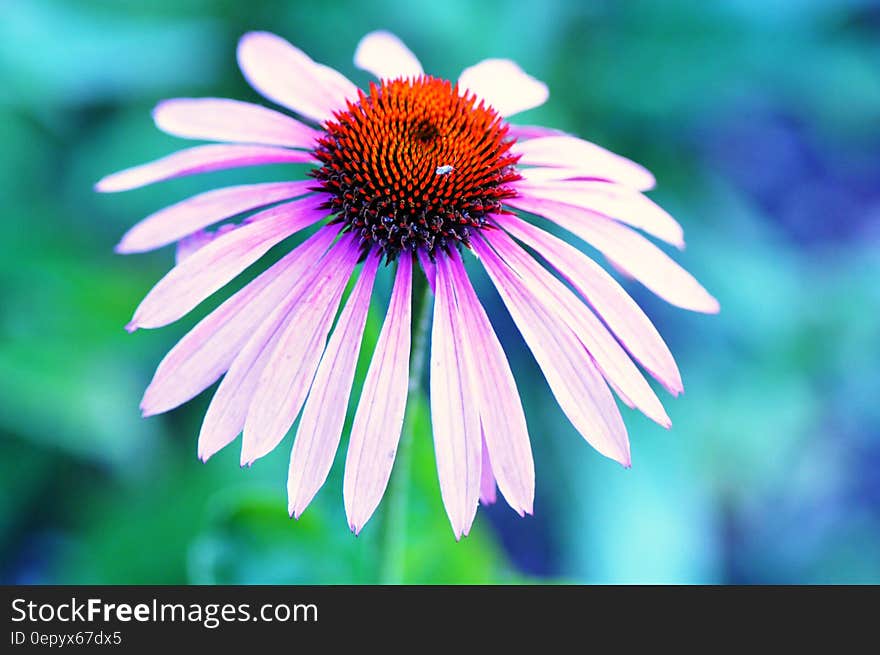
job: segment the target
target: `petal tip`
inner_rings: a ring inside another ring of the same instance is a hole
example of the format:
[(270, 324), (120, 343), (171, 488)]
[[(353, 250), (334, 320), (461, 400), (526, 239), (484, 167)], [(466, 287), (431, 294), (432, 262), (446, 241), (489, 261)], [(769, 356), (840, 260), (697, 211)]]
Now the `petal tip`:
[(148, 418), (156, 415), (162, 412), (158, 410), (158, 409), (142, 403), (139, 408), (141, 413), (142, 418)]
[(158, 123), (161, 119), (161, 115), (168, 105), (170, 101), (166, 99), (160, 101), (155, 105), (151, 111), (151, 116), (154, 122)]
[(239, 49), (248, 45), (255, 40), (261, 40), (267, 37), (271, 38), (275, 38), (275, 35), (269, 32), (262, 30), (253, 30), (246, 32), (239, 38), (238, 45)]
[(721, 309), (719, 301), (713, 296), (707, 294), (707, 299), (705, 305), (696, 310), (701, 313), (713, 315), (719, 314)]
[(668, 380), (663, 385), (666, 390), (675, 398), (684, 393), (683, 381), (681, 379), (680, 374), (677, 374), (674, 379)]
[(111, 174), (102, 178), (93, 185), (93, 190), (100, 193), (108, 193), (118, 191), (114, 182), (115, 174)]

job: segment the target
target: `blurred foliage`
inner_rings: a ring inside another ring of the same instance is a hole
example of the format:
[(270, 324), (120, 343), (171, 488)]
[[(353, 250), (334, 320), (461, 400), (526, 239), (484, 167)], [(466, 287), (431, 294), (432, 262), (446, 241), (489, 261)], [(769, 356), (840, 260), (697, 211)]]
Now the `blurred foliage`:
[[(666, 404), (675, 426), (669, 433), (627, 411), (635, 465), (627, 472), (593, 452), (565, 421), (502, 305), (475, 266), (475, 278), (517, 373), (535, 449), (538, 483), (535, 517), (521, 519), (502, 504), (481, 510), (471, 536), (455, 544), (440, 501), (425, 408), (419, 414), (409, 492), (404, 580), (425, 583), (556, 581), (720, 583), (880, 582), (880, 286), (880, 4), (866, 0), (503, 2), (339, 2), (250, 0), (5, 0), (0, 28), (0, 194), (0, 528), (0, 580), (18, 583), (371, 583), (379, 579), (388, 498), (358, 539), (347, 528), (341, 500), (341, 451), (326, 485), (299, 522), (287, 519), (284, 483), (288, 457), (283, 446), (250, 469), (239, 469), (234, 445), (204, 465), (195, 460), (195, 440), (210, 392), (167, 415), (143, 421), (136, 406), (157, 362), (198, 316), (162, 330), (128, 335), (122, 330), (138, 300), (173, 262), (170, 250), (128, 258), (113, 255), (112, 245), (139, 217), (195, 192), (225, 183), (280, 179), (285, 168), (214, 173), (105, 198), (92, 193), (92, 183), (109, 172), (162, 155), (180, 145), (151, 126), (149, 108), (163, 97), (211, 95), (256, 99), (235, 68), (235, 40), (249, 29), (271, 29), (363, 85), (369, 78), (351, 65), (352, 50), (363, 33), (381, 27), (398, 32), (433, 73), (449, 77), (485, 56), (510, 56), (551, 86), (551, 102), (520, 119), (570, 130), (647, 164), (660, 180), (654, 197), (683, 221), (689, 248), (679, 258), (721, 299), (720, 317), (689, 316), (629, 284), (678, 357), (687, 392)], [(387, 275), (381, 281), (366, 340), (374, 343), (388, 293)]]

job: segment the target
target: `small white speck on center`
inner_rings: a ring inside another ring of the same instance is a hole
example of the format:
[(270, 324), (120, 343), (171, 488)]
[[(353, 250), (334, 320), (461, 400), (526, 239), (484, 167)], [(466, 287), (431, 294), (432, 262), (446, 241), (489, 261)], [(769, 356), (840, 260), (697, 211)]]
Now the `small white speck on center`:
[(455, 168), (451, 165), (442, 165), (444, 166), (436, 167), (435, 174), (439, 176), (446, 175), (452, 172)]

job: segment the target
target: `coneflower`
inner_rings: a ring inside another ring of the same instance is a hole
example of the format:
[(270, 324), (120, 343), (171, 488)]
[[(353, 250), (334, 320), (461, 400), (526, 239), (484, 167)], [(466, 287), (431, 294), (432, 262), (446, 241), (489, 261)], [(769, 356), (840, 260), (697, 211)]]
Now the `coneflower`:
[[(200, 321), (162, 360), (140, 406), (147, 417), (181, 405), (223, 377), (206, 413), (197, 450), (204, 461), (243, 433), (241, 461), (245, 466), (273, 450), (300, 417), (292, 449), (288, 482), (289, 512), (298, 518), (326, 479), (340, 441), (373, 288), (381, 263), (393, 264), (392, 294), (354, 416), (345, 466), (344, 497), (349, 526), (357, 533), (371, 517), (386, 489), (400, 438), (409, 390), (414, 275), (424, 274), (434, 294), (430, 363), (430, 405), (440, 490), (456, 538), (468, 533), (479, 503), (494, 501), (496, 487), (520, 515), (533, 510), (534, 468), (523, 408), (507, 358), (466, 273), (462, 256), (470, 252), (482, 263), (542, 370), (564, 414), (592, 446), (629, 467), (630, 444), (614, 395), (666, 428), (671, 420), (635, 362), (675, 396), (683, 387), (672, 354), (648, 318), (611, 275), (575, 247), (515, 214), (515, 209), (551, 221), (588, 243), (623, 271), (672, 304), (695, 311), (718, 312), (718, 301), (641, 232), (682, 248), (682, 227), (643, 194), (655, 181), (647, 170), (590, 142), (546, 128), (509, 124), (509, 116), (544, 103), (548, 88), (508, 60), (489, 59), (465, 70), (456, 84), (425, 74), (417, 58), (392, 34), (377, 31), (366, 36), (356, 49), (355, 64), (379, 78), (365, 91), (272, 33), (249, 33), (240, 40), (237, 59), (246, 78), (259, 93), (298, 116), (231, 99), (174, 99), (160, 103), (153, 114), (158, 128), (176, 136), (221, 142), (193, 147), (103, 178), (98, 191), (121, 191), (184, 175), (259, 164), (310, 163), (312, 179), (226, 187), (197, 195), (147, 217), (125, 235), (116, 249), (123, 253), (143, 252), (177, 242), (177, 264), (140, 303), (127, 329), (161, 327), (179, 319), (293, 233), (318, 225), (307, 239)], [(238, 223), (215, 224), (246, 212), (254, 212)], [(343, 302), (352, 275), (358, 278)]]

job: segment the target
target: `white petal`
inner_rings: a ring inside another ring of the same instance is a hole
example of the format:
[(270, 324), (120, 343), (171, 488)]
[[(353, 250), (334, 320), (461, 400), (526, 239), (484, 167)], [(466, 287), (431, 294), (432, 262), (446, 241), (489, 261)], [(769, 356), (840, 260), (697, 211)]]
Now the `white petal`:
[(633, 277), (669, 303), (689, 310), (706, 313), (717, 313), (720, 309), (719, 302), (701, 286), (693, 276), (647, 239), (628, 227), (595, 215), (586, 210), (554, 201), (531, 199), (522, 196), (505, 201), (511, 206), (546, 218), (575, 234), (605, 255), (611, 263)]
[(484, 497), (494, 499), (495, 479), (509, 506), (520, 514), (532, 513), (535, 487), (535, 472), (525, 417), (516, 384), (506, 356), (486, 314), (468, 278), (467, 273), (457, 253), (453, 252), (451, 258), (454, 285), (462, 307), (465, 323), (466, 345), (479, 407), (480, 420), (488, 453), (484, 453), (483, 465), (484, 469), (491, 458), (494, 463), (494, 478), (490, 470), (484, 486)]
[(504, 231), (494, 230), (487, 233), (485, 238), (522, 282), (523, 286), (551, 315), (567, 324), (586, 350), (603, 375), (628, 405), (637, 408), (657, 423), (668, 428), (671, 422), (658, 398), (644, 377), (615, 338), (586, 305), (571, 291), (517, 244)]
[(523, 220), (511, 215), (498, 215), (495, 220), (512, 235), (534, 249), (565, 277), (590, 304), (636, 360), (674, 395), (678, 395), (683, 389), (679, 371), (671, 352), (650, 320), (635, 302), (611, 275), (584, 253), (557, 237)]
[(396, 35), (383, 30), (372, 32), (363, 37), (356, 49), (354, 57), (354, 62), (357, 67), (371, 73), (380, 79), (390, 79), (412, 77), (416, 77), (423, 74), (423, 69), (418, 59), (403, 43)]
[(308, 152), (268, 146), (243, 144), (207, 144), (181, 150), (156, 160), (120, 171), (104, 177), (96, 183), (95, 190), (104, 193), (130, 190), (158, 182), (179, 177), (240, 167), (284, 163), (309, 163), (314, 161), (313, 155)]
[(326, 251), (339, 229), (335, 225), (322, 229), (232, 296), (203, 319), (170, 350), (159, 365), (141, 403), (141, 408), (145, 416), (165, 412), (187, 401), (215, 382), (227, 369), (257, 328), (272, 312), (289, 292), (308, 267)]
[(541, 369), (560, 407), (580, 434), (600, 453), (626, 466), (630, 465), (630, 447), (622, 418), (611, 393), (582, 344), (564, 322), (549, 313), (501, 258), (479, 237), (475, 237), (471, 242)]
[(314, 181), (303, 181), (267, 183), (227, 187), (204, 192), (157, 211), (134, 225), (123, 237), (114, 250), (119, 253), (132, 253), (149, 251), (169, 244), (223, 219), (257, 208), (308, 194)]
[(320, 232), (302, 246), (302, 255), (285, 273), (281, 279), (286, 283), (273, 306), (245, 336), (244, 344), (238, 351), (212, 399), (204, 418), (199, 438), (199, 457), (204, 460), (232, 441), (243, 429), (246, 416), (263, 369), (277, 342), (277, 338), (291, 316), (291, 310), (302, 296), (320, 270), (326, 258), (324, 250), (328, 244), (327, 236), (332, 237), (336, 232), (331, 228), (325, 232)]
[(449, 258), (441, 255), (436, 263), (436, 288), (431, 341), (430, 376), (431, 417), (437, 467), (442, 499), (457, 539), (468, 533), (479, 503), (482, 441), (476, 391), (473, 387), (461, 309), (453, 289)]
[(265, 211), (265, 217), (222, 235), (176, 266), (154, 286), (137, 308), (127, 328), (130, 332), (138, 328), (157, 328), (168, 324), (180, 318), (255, 262), (273, 246), (289, 236), (323, 218), (326, 212), (317, 207), (317, 202), (311, 199), (283, 204)]
[(279, 36), (265, 32), (250, 32), (240, 39), (238, 49), (238, 59), (241, 70), (252, 87), (268, 99), (318, 122), (322, 122), (332, 117), (334, 111), (346, 108), (346, 100), (357, 100), (357, 88), (341, 74), (326, 66), (316, 63), (304, 53)]
[(154, 123), (164, 132), (185, 138), (229, 142), (274, 145), (308, 149), (312, 148), (320, 132), (284, 114), (256, 104), (223, 98), (176, 98), (160, 102), (153, 111)]
[(374, 352), (354, 418), (346, 460), (344, 480), (344, 503), (349, 526), (357, 534), (373, 514), (388, 484), (403, 424), (408, 392), (411, 320), (412, 257), (398, 257), (398, 268), (388, 310)]
[(510, 150), (511, 154), (520, 155), (519, 164), (525, 166), (544, 166), (572, 169), (578, 172), (579, 176), (610, 180), (643, 191), (655, 187), (655, 177), (642, 166), (591, 142), (571, 136), (551, 136), (517, 142)]
[(362, 272), (341, 314), (321, 360), (300, 420), (291, 454), (288, 477), (288, 506), (290, 515), (298, 518), (323, 484), (329, 472), (340, 441), (347, 410), (379, 259), (379, 255), (371, 255), (366, 261)]
[(310, 283), (309, 287), (292, 308), (285, 325), (278, 333), (277, 341), (262, 371), (245, 421), (241, 457), (241, 465), (249, 465), (275, 448), (291, 427), (304, 403), (317, 368), (344, 289), (360, 253), (353, 240), (344, 238), (325, 259), (320, 272)]
[(522, 181), (515, 186), (521, 195), (542, 199), (553, 200), (590, 210), (640, 229), (680, 249), (684, 248), (683, 230), (679, 223), (664, 210), (640, 192), (622, 185), (593, 180), (569, 180), (538, 183)]
[(547, 100), (549, 93), (547, 85), (525, 73), (515, 62), (505, 59), (488, 59), (463, 70), (458, 81), (459, 87), (470, 91), (490, 105), (502, 116), (506, 117), (541, 105)]

